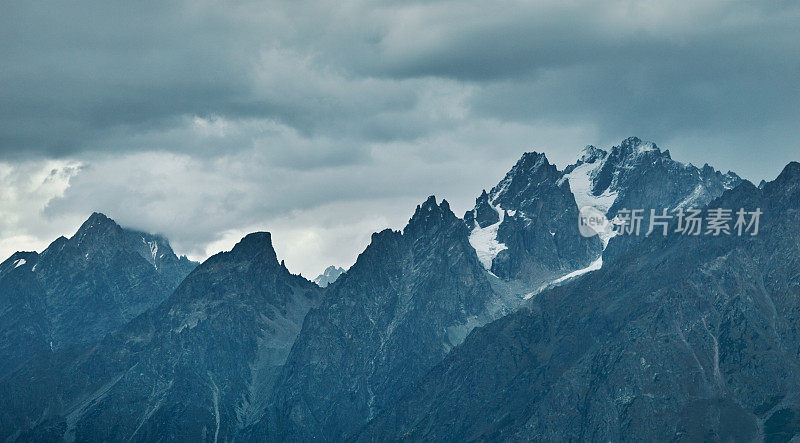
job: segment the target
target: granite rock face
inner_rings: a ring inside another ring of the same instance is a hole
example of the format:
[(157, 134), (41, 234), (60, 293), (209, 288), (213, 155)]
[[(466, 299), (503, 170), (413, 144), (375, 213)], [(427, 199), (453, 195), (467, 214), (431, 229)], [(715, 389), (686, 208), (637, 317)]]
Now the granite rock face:
[(309, 309), (319, 301), (321, 290), (313, 283), (290, 273), (277, 259), (268, 233), (255, 233), (247, 236), (230, 251), (215, 255), (194, 270), (165, 302), (141, 315), (94, 346), (67, 349), (35, 358), (0, 382), (0, 438), (18, 438), (23, 440), (140, 441), (163, 440), (233, 440), (243, 429), (261, 420), (274, 382)]
[(72, 238), (59, 238), (40, 254), (33, 252), (17, 252), (0, 265), (0, 372), (1, 376), (37, 353), (55, 350), (68, 346), (97, 342), (110, 332), (118, 328), (146, 310), (165, 300), (197, 264), (184, 257), (177, 257), (163, 237), (122, 228), (104, 215), (95, 212), (80, 228)]
[(712, 206), (763, 210), (758, 236), (686, 236), (648, 237), (595, 272), (534, 297), (528, 307), (475, 331), (415, 387), (360, 431), (361, 440), (639, 440), (765, 440), (786, 441), (800, 434), (800, 334), (797, 328), (800, 316), (800, 164), (791, 163), (777, 179), (760, 189), (746, 182), (711, 202)]

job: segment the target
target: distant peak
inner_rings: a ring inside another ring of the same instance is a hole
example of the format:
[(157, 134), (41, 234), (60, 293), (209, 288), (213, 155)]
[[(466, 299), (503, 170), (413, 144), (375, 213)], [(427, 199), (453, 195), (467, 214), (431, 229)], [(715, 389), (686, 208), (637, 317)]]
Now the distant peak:
[(324, 272), (312, 281), (321, 287), (325, 287), (334, 282), (346, 271), (342, 268), (331, 265), (326, 268)]
[(639, 152), (648, 151), (661, 151), (655, 143), (643, 140), (637, 137), (633, 136), (625, 139), (621, 142), (620, 147), (625, 148), (633, 149)]

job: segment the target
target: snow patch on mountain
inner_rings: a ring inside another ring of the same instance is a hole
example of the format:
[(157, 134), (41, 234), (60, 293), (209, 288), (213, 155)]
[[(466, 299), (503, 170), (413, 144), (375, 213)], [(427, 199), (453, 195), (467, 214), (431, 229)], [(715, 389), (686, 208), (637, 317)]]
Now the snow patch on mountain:
[(493, 208), (499, 213), (499, 221), (483, 228), (476, 224), (469, 237), (469, 242), (475, 250), (481, 263), (487, 271), (491, 270), (493, 260), (500, 251), (507, 249), (506, 245), (498, 241), (497, 236), (498, 229), (504, 218), (504, 211), (497, 206)]
[[(589, 272), (598, 270), (602, 268), (602, 253), (598, 258), (591, 263), (585, 268), (576, 270), (558, 278), (542, 286), (535, 291), (525, 294), (523, 298), (527, 300), (549, 287), (556, 286), (585, 274)], [(607, 241), (604, 245), (604, 248), (607, 244)]]
[(608, 189), (599, 195), (592, 194), (593, 183), (593, 179), (596, 173), (602, 165), (602, 161), (598, 163), (584, 163), (574, 168), (569, 174), (565, 174), (563, 179), (569, 180), (570, 189), (574, 196), (579, 209), (588, 206), (594, 207), (600, 211), (607, 214), (618, 196), (618, 192)]

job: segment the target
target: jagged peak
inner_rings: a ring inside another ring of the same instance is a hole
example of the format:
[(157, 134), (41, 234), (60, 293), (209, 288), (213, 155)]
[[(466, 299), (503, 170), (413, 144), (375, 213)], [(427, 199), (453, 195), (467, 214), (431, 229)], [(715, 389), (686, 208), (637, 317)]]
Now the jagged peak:
[(418, 227), (428, 226), (434, 223), (440, 223), (444, 221), (450, 221), (457, 220), (451, 209), (447, 200), (443, 199), (440, 204), (437, 204), (435, 196), (432, 195), (427, 198), (425, 202), (417, 206), (414, 214), (409, 221), (403, 232), (405, 234), (416, 231)]
[(536, 170), (541, 167), (550, 165), (549, 161), (544, 153), (539, 153), (535, 151), (531, 151), (529, 152), (525, 152), (517, 162), (511, 171), (515, 171), (519, 172)]
[(557, 167), (549, 162), (545, 154), (532, 151), (524, 153), (520, 159), (497, 185), (491, 190), (489, 199), (492, 204), (496, 204), (497, 200), (505, 195), (507, 191), (516, 192), (525, 188), (532, 183), (540, 183), (549, 180), (559, 180), (562, 174), (558, 171)]
[(415, 212), (411, 220), (418, 217), (423, 216), (427, 213), (434, 212), (445, 209), (449, 211), (449, 203), (444, 199), (442, 200), (441, 205), (437, 204), (435, 195), (430, 195), (421, 205), (417, 205)]

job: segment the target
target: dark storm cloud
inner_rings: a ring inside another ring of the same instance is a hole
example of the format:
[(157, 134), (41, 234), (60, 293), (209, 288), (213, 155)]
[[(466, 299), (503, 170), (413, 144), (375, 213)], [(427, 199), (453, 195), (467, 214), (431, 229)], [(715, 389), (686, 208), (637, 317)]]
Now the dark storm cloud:
[(236, 1), (197, 0), (181, 2), (5, 2), (0, 11), (0, 181), (0, 252), (45, 246), (56, 235), (67, 234), (94, 210), (106, 211), (123, 224), (163, 233), (196, 257), (229, 246), (248, 229), (285, 229), (290, 240), (284, 247), (304, 272), (353, 259), (374, 229), (401, 227), (414, 205), (432, 193), (448, 199), (459, 212), (467, 208), (482, 189), (496, 183), (524, 150), (545, 151), (551, 160), (564, 166), (585, 143), (607, 147), (632, 134), (656, 142), (678, 159), (733, 170), (754, 181), (773, 177), (789, 160), (797, 160), (800, 113), (800, 5), (792, 2), (696, 1), (419, 1)]
[(415, 139), (456, 127), (450, 119), (432, 119), (418, 107), (422, 90), (437, 87), (424, 81), (437, 78), (475, 89), (467, 105), (469, 116), (522, 122), (538, 121), (596, 125), (605, 139), (647, 130), (650, 138), (674, 140), (682, 133), (696, 136), (797, 121), (800, 68), (800, 9), (791, 3), (709, 2), (668, 7), (656, 2), (589, 2), (580, 4), (556, 2), (392, 2), (373, 7), (359, 2), (233, 2), (113, 2), (49, 3), (13, 2), (3, 6), (0, 46), (0, 151), (5, 158), (29, 155), (65, 155), (88, 150), (168, 149), (206, 155), (251, 147), (257, 132), (217, 149), (165, 140), (137, 146), (139, 135), (168, 132), (189, 118), (218, 116), (230, 120), (267, 119), (290, 126), (303, 135), (343, 140), (340, 149), (362, 151), (361, 143)]

